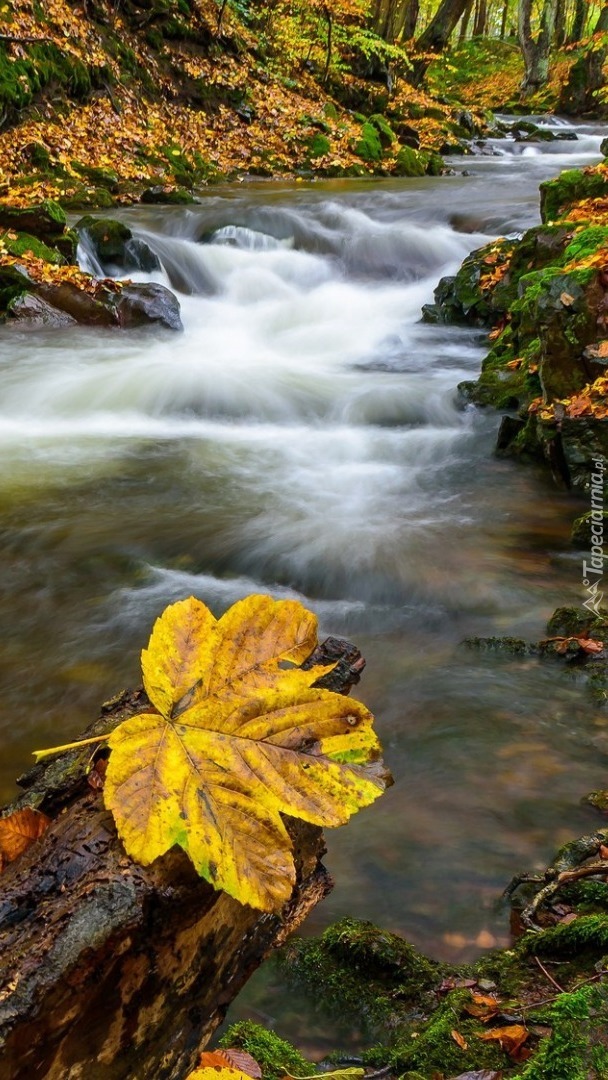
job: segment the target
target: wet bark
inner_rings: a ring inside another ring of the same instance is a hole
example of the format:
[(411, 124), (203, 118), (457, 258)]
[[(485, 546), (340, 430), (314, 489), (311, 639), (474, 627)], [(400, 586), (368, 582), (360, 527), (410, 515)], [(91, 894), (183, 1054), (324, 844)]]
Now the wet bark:
[[(97, 768), (91, 773), (91, 747), (65, 753), (37, 767), (19, 781), (26, 792), (10, 810), (26, 805), (36, 806), (54, 819), (44, 836), (3, 873), (0, 894), (0, 1080), (29, 1080), (35, 1076), (58, 1080), (183, 1080), (239, 990), (268, 954), (284, 941), (331, 888), (331, 880), (321, 862), (325, 847), (321, 829), (288, 818), (298, 878), (292, 897), (280, 914), (265, 914), (243, 905), (199, 879), (185, 854), (176, 849), (146, 869), (133, 863), (121, 847), (112, 818), (103, 805)], [(315, 660), (339, 659), (338, 667), (321, 681), (328, 688), (345, 693), (357, 681), (364, 662), (353, 645), (330, 638), (316, 651)], [(125, 692), (102, 708), (102, 715), (87, 729), (87, 737), (108, 732), (125, 718), (150, 708), (144, 690)]]

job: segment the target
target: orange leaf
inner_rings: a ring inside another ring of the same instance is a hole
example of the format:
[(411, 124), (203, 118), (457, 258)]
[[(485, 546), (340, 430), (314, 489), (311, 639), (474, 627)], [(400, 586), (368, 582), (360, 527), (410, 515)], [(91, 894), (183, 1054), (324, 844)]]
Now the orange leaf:
[(451, 1032), (451, 1036), (454, 1041), (463, 1051), (468, 1049), (468, 1044), (465, 1038), (454, 1028)]
[(3, 864), (12, 862), (32, 845), (31, 844), (43, 834), (51, 823), (51, 819), (34, 809), (27, 807), (0, 820), (0, 854)]
[(481, 1040), (488, 1041), (492, 1040), (500, 1043), (501, 1048), (511, 1056), (516, 1055), (529, 1036), (529, 1030), (522, 1025), (514, 1024), (492, 1029), (478, 1036)]
[(515, 370), (519, 368), (522, 364), (522, 358), (518, 358), (508, 362), (505, 367), (510, 370)]

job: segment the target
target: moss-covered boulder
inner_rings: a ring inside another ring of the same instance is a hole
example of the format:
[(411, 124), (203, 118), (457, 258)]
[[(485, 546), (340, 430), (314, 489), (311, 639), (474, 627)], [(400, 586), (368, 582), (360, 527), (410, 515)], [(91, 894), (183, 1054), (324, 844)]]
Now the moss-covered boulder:
[(353, 146), (353, 152), (359, 156), (362, 160), (368, 163), (377, 163), (381, 161), (383, 154), (383, 147), (377, 127), (367, 120), (362, 127), (360, 136), (355, 142)]
[(567, 218), (568, 213), (575, 204), (588, 199), (602, 198), (608, 196), (608, 168), (605, 162), (579, 170), (573, 169), (564, 171), (555, 179), (543, 182), (540, 186), (541, 200), (541, 218), (544, 223), (558, 220), (560, 218)]
[(67, 225), (67, 219), (64, 211), (57, 203), (50, 200), (45, 200), (40, 203), (26, 208), (16, 207), (9, 204), (0, 203), (0, 229), (11, 230), (27, 233), (48, 242), (48, 238), (55, 238), (63, 234)]
[(571, 542), (575, 547), (589, 550), (592, 541), (591, 524), (603, 523), (603, 531), (608, 537), (608, 511), (603, 511), (599, 510), (593, 511), (590, 510), (575, 519), (572, 526), (571, 535)]
[(423, 176), (427, 172), (428, 158), (419, 151), (409, 146), (402, 146), (397, 153), (393, 170), (394, 174), (401, 177), (418, 177)]
[(507, 298), (496, 300), (492, 284), (506, 269), (515, 247), (515, 241), (502, 238), (472, 252), (464, 261), (456, 275), (442, 278), (434, 292), (434, 303), (423, 307), (424, 321), (463, 324), (477, 326), (491, 326), (506, 309), (508, 303)]
[(395, 135), (387, 119), (380, 113), (374, 113), (368, 119), (368, 123), (375, 127), (383, 149), (389, 149), (395, 141)]
[(143, 240), (134, 237), (132, 231), (123, 222), (109, 218), (97, 218), (87, 215), (77, 223), (76, 229), (79, 234), (91, 247), (104, 272), (110, 273), (118, 268), (125, 270), (141, 270), (145, 272), (151, 272), (160, 268), (160, 261)]

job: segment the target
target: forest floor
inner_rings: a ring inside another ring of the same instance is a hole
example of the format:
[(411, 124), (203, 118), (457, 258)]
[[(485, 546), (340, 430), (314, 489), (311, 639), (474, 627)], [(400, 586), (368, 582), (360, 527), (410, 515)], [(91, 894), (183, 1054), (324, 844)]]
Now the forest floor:
[(133, 0), (111, 7), (95, 0), (73, 5), (66, 0), (10, 0), (0, 10), (0, 200), (13, 205), (27, 206), (51, 197), (67, 208), (100, 207), (137, 201), (145, 189), (156, 189), (156, 201), (186, 201), (193, 191), (213, 181), (260, 177), (414, 175), (441, 171), (440, 153), (467, 150), (466, 140), (484, 135), (492, 119), (487, 110), (507, 106), (515, 111), (551, 111), (571, 61), (565, 56), (553, 66), (550, 84), (542, 94), (523, 103), (519, 96), (522, 67), (519, 50), (512, 42), (471, 42), (438, 59), (430, 68), (424, 89), (415, 89), (395, 70), (389, 95), (385, 70), (352, 51), (336, 50), (326, 80), (324, 50), (314, 37), (302, 38), (302, 26), (289, 16), (264, 27), (247, 25), (231, 7), (226, 9), (219, 32), (216, 0), (166, 0), (156, 5)]

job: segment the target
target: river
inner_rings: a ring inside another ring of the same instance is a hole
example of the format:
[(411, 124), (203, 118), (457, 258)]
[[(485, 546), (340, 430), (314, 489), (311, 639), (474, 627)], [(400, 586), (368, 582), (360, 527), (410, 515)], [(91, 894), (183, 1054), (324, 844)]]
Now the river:
[(94, 717), (103, 698), (139, 680), (139, 654), (156, 615), (171, 601), (195, 593), (218, 613), (250, 591), (298, 597), (319, 614), (322, 632), (350, 636), (368, 659), (359, 695), (373, 711), (396, 784), (380, 802), (328, 837), (328, 863), (337, 887), (308, 923), (314, 932), (346, 912), (403, 933), (436, 957), (460, 959), (506, 939), (506, 920), (495, 901), (514, 871), (542, 865), (559, 843), (586, 830), (595, 819), (580, 797), (606, 783), (607, 722), (577, 683), (551, 664), (476, 655), (460, 645), (466, 634), (542, 636), (547, 617), (559, 603), (581, 603), (580, 556), (568, 545), (570, 522), (585, 505), (553, 487), (545, 474), (493, 458), (497, 416), (461, 406), (454, 389), (459, 381), (476, 375), (486, 342), (479, 332), (421, 324), (420, 311), (441, 275), (454, 271), (468, 251), (496, 235), (518, 232), (538, 221), (538, 182), (563, 168), (599, 160), (600, 129), (579, 127), (579, 141), (530, 145), (496, 142), (498, 156), (456, 159), (452, 176), (414, 180), (253, 183), (210, 189), (194, 207), (128, 209), (119, 213), (158, 253), (165, 269), (153, 276), (178, 292), (185, 331), (60, 331), (0, 334), (0, 584), (2, 739), (0, 794), (7, 801), (32, 749), (71, 739)]

